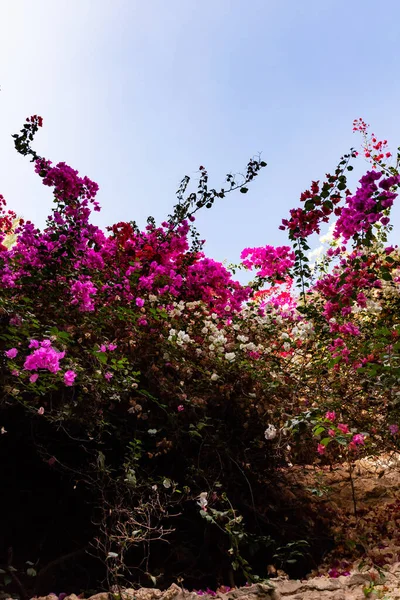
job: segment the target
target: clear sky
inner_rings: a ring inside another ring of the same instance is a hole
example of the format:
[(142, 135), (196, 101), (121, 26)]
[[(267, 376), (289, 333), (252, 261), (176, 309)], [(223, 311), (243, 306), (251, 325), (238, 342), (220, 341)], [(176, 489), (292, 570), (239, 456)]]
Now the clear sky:
[[(379, 136), (388, 139), (394, 150), (400, 143), (400, 1), (392, 0), (234, 0), (3, 0), (0, 4), (0, 188), (11, 208), (42, 226), (51, 206), (51, 192), (33, 172), (32, 164), (15, 153), (10, 135), (18, 131), (29, 114), (41, 114), (45, 124), (37, 138), (36, 151), (55, 162), (64, 161), (99, 183), (102, 212), (94, 220), (102, 227), (120, 220), (137, 220), (142, 226), (150, 213), (160, 220), (170, 211), (179, 180), (186, 174), (195, 178), (200, 163), (208, 168), (212, 185), (219, 186), (228, 171), (241, 171), (251, 156), (261, 151), (268, 165), (246, 195), (229, 196), (197, 220), (201, 233), (207, 240), (207, 253), (215, 259), (237, 261), (242, 247), (285, 243), (286, 237), (277, 227), (312, 179), (316, 179), (333, 170), (341, 155), (360, 141), (352, 133), (352, 118), (362, 116)], [(394, 218), (400, 224), (399, 206)]]

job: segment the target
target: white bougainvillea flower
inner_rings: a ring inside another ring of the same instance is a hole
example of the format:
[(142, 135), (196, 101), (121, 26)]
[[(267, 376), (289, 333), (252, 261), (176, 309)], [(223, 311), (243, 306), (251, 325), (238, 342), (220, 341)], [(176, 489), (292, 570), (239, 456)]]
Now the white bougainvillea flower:
[(208, 503), (207, 498), (208, 495), (207, 492), (203, 492), (201, 493), (200, 493), (198, 502), (197, 503), (201, 508), (201, 510), (206, 511)]
[(265, 439), (269, 441), (274, 439), (276, 437), (277, 433), (277, 429), (271, 424), (269, 424), (264, 433)]

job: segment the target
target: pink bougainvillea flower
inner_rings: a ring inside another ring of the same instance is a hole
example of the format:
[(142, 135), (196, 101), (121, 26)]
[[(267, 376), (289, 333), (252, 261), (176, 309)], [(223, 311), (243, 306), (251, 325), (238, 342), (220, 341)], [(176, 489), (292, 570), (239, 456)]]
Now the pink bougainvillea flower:
[(114, 351), (117, 347), (117, 345), (112, 343), (111, 342), (108, 346), (108, 350), (110, 351)]
[(180, 412), (184, 411), (184, 407), (183, 405), (179, 405), (177, 408), (178, 412)]
[(106, 372), (104, 375), (104, 376), (107, 381), (111, 380), (111, 379), (113, 376), (113, 374), (109, 372)]
[(140, 308), (144, 306), (144, 299), (143, 299), (139, 297), (137, 297), (135, 302), (136, 304), (136, 306), (140, 307)]
[(4, 352), (7, 357), (8, 358), (12, 359), (16, 357), (18, 353), (18, 350), (16, 348), (12, 348), (9, 350)]
[(59, 352), (52, 348), (50, 340), (45, 340), (40, 344), (41, 348), (35, 349), (32, 354), (27, 356), (24, 365), (24, 370), (29, 370), (46, 369), (52, 373), (55, 373), (61, 369), (59, 362), (60, 359), (64, 358), (66, 352)]
[(20, 326), (22, 323), (22, 319), (19, 319), (21, 318), (17, 316), (10, 318), (10, 325), (16, 326)]
[(36, 374), (32, 374), (29, 378), (30, 383), (34, 383), (38, 380), (39, 376), (37, 373)]
[(14, 369), (14, 370), (10, 373), (14, 376), (18, 377), (20, 374), (20, 372), (19, 371)]
[(389, 432), (393, 435), (395, 435), (397, 434), (399, 430), (399, 426), (396, 424), (390, 424), (388, 430), (389, 428)]
[(40, 407), (37, 412), (39, 415), (43, 415), (45, 411), (44, 407)]
[(294, 265), (295, 259), (295, 254), (292, 249), (288, 246), (275, 247), (268, 245), (264, 247), (252, 248), (245, 248), (241, 254), (242, 263), (246, 268), (259, 270), (258, 276), (261, 278), (267, 277), (276, 278), (281, 278), (285, 276), (290, 268)]
[(349, 433), (349, 429), (347, 424), (345, 424), (339, 423), (337, 427), (343, 433)]
[(28, 347), (29, 348), (31, 349), (32, 348), (36, 349), (39, 348), (39, 342), (37, 340), (33, 339), (31, 339), (29, 344)]
[(333, 568), (328, 571), (328, 573), (329, 577), (334, 578), (338, 578), (340, 575), (340, 573), (336, 567)]
[(65, 372), (64, 377), (64, 382), (66, 386), (72, 386), (77, 375), (73, 370), (69, 370)]
[(97, 290), (93, 283), (89, 280), (82, 280), (82, 279), (73, 282), (70, 289), (72, 297), (71, 304), (76, 305), (81, 312), (91, 312), (95, 310), (94, 298), (92, 297), (97, 294)]
[(329, 429), (328, 431), (328, 435), (333, 438), (334, 436), (335, 438), (336, 434), (335, 430)]
[(335, 567), (334, 567), (328, 571), (328, 573), (329, 577), (333, 578), (337, 578), (341, 576), (349, 576), (350, 574), (350, 572), (346, 570), (342, 571), (343, 570), (339, 570)]
[(356, 445), (364, 445), (365, 437), (361, 434), (355, 434), (352, 439), (352, 443)]
[(328, 420), (333, 422), (336, 418), (336, 414), (335, 411), (328, 411), (327, 413), (326, 411), (325, 418)]
[(96, 352), (106, 352), (107, 350), (107, 346), (103, 344), (99, 346), (99, 350)]
[(322, 444), (318, 444), (317, 449), (318, 454), (323, 455), (324, 455), (326, 451), (326, 447)]
[(53, 466), (55, 464), (56, 460), (57, 459), (53, 456), (47, 461), (49, 465), (49, 466)]

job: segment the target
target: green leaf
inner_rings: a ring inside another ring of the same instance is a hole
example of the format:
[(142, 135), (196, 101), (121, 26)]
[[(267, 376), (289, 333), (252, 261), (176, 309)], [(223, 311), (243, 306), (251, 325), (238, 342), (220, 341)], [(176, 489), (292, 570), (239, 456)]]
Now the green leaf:
[(70, 336), (71, 335), (67, 332), (63, 331), (59, 331), (57, 335), (58, 337), (62, 339), (69, 340)]
[(338, 444), (343, 446), (347, 446), (347, 444), (348, 440), (346, 438), (337, 436), (339, 437), (337, 437), (335, 438)]
[(325, 427), (321, 426), (317, 426), (314, 430), (314, 435), (320, 435), (325, 429)]
[(320, 443), (325, 446), (327, 446), (332, 440), (332, 438), (328, 437), (324, 438), (323, 438)]
[(385, 271), (381, 274), (382, 279), (386, 281), (392, 281), (392, 277), (390, 273), (391, 272)]

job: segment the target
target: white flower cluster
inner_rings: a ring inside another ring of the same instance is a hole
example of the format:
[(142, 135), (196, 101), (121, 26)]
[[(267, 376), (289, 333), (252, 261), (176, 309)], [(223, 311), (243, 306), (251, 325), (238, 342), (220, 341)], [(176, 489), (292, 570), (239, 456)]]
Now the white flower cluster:
[[(381, 289), (384, 294), (385, 298), (396, 298), (399, 296), (400, 288), (400, 281), (398, 280), (399, 274), (399, 270), (392, 272), (393, 282), (385, 281), (381, 281)], [(397, 277), (396, 275), (397, 272)]]
[(207, 509), (208, 503), (207, 496), (208, 498), (208, 493), (206, 492), (201, 492), (199, 496), (198, 495), (198, 500), (197, 504), (199, 505), (201, 510), (206, 511)]
[(315, 334), (314, 327), (312, 323), (302, 320), (295, 325), (292, 330), (292, 334), (294, 338), (302, 341), (315, 338)]
[(174, 302), (173, 307), (173, 308), (169, 313), (171, 317), (180, 317), (185, 309), (185, 304), (182, 300), (178, 303)]
[(178, 332), (174, 329), (170, 329), (169, 334), (168, 341), (175, 341), (175, 343), (179, 346), (183, 346), (192, 343), (193, 341), (190, 337), (185, 331), (181, 330)]
[(249, 338), (247, 337), (249, 336), (239, 335), (238, 334), (237, 339), (238, 341), (243, 343), (243, 344), (247, 342)]
[(313, 271), (322, 264), (325, 256), (326, 249), (324, 244), (328, 244), (332, 247), (336, 247), (343, 244), (342, 237), (336, 238), (333, 236), (336, 225), (336, 221), (331, 223), (331, 224), (327, 232), (323, 235), (318, 238), (321, 244), (320, 246), (312, 250), (308, 254), (309, 264), (309, 268)]
[(382, 306), (377, 302), (371, 299), (367, 299), (366, 302), (366, 307), (361, 307), (357, 305), (353, 305), (353, 313), (358, 314), (363, 313), (375, 314), (379, 314), (382, 310)]
[(264, 346), (260, 344), (258, 344), (258, 345), (253, 342), (251, 342), (247, 341), (249, 340), (248, 336), (246, 336), (241, 334), (237, 336), (237, 341), (241, 342), (239, 346), (240, 350), (245, 350), (251, 352), (256, 352), (254, 351), (263, 352), (264, 350)]
[(204, 322), (204, 326), (201, 331), (206, 336), (209, 343), (208, 348), (211, 351), (222, 355), (225, 351), (225, 347), (228, 341), (227, 337), (224, 335), (223, 330), (219, 329), (215, 323), (205, 318)]
[(270, 441), (276, 438), (277, 434), (277, 429), (271, 424), (270, 423), (264, 433), (265, 439), (269, 441)]

